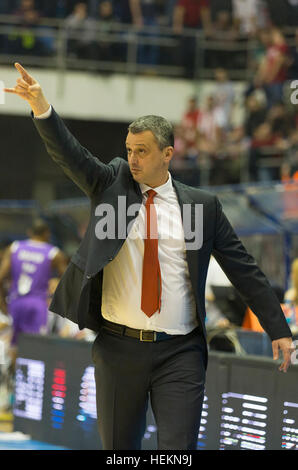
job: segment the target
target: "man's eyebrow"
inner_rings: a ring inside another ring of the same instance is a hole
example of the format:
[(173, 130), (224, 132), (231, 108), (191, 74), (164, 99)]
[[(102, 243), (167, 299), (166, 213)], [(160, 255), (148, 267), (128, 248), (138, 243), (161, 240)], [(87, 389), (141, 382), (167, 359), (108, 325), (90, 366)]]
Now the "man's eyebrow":
[[(144, 143), (137, 143), (134, 145), (139, 146), (143, 146), (147, 148), (147, 145)], [(126, 142), (126, 144), (125, 142), (126, 146), (130, 146), (130, 144)]]

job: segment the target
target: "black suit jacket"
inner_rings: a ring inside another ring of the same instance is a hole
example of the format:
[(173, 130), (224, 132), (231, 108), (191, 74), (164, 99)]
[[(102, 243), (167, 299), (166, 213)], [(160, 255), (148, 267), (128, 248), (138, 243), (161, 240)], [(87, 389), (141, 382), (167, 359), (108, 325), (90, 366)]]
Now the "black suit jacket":
[[(104, 164), (78, 143), (53, 108), (50, 118), (42, 120), (34, 119), (34, 123), (51, 157), (61, 166), (64, 171), (90, 198), (90, 219), (86, 233), (77, 251), (72, 258), (57, 288), (50, 306), (50, 310), (78, 324), (80, 329), (87, 328), (98, 332), (101, 324), (101, 305), (103, 269), (117, 254), (125, 240), (120, 238), (99, 240), (95, 234), (95, 228), (99, 218), (96, 214), (96, 207), (100, 204), (110, 204), (117, 210), (118, 196), (126, 196), (127, 206), (142, 203), (142, 194), (139, 186), (132, 177), (127, 161), (121, 158), (115, 158), (108, 164)], [(203, 204), (203, 243), (201, 248), (193, 250), (189, 249), (186, 253), (191, 282), (196, 302), (197, 315), (201, 329), (205, 337), (205, 284), (210, 256), (212, 254), (246, 303), (257, 316), (261, 324), (272, 340), (291, 336), (291, 332), (287, 324), (278, 300), (268, 281), (251, 255), (249, 255), (228, 221), (216, 196), (206, 191), (185, 185), (173, 179), (173, 184), (182, 211), (183, 204), (190, 204), (194, 220), (195, 204)], [(126, 216), (124, 222), (126, 226), (134, 220), (137, 214)], [(116, 216), (116, 234), (118, 220)]]

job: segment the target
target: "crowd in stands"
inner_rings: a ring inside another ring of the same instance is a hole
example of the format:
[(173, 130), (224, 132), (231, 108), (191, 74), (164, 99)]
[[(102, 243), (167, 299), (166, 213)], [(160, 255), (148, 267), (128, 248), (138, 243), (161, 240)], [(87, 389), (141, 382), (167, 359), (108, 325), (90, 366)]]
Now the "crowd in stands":
[[(288, 91), (290, 82), (298, 77), (298, 0), (292, 0), (249, 0), (63, 0), (1, 0), (0, 14), (14, 15), (23, 28), (15, 30), (12, 24), (10, 34), (0, 37), (3, 52), (20, 55), (25, 54), (50, 56), (56, 53), (56, 43), (52, 34), (53, 26), (41, 24), (43, 18), (62, 19), (67, 38), (67, 53), (69, 58), (90, 59), (96, 61), (126, 60), (125, 40), (120, 43), (97, 40), (97, 27), (102, 32), (109, 31), (111, 24), (133, 25), (140, 36), (156, 36), (160, 26), (167, 27), (174, 37), (179, 38), (177, 50), (168, 48), (166, 52), (155, 44), (138, 44), (137, 62), (149, 65), (165, 64), (182, 65), (187, 78), (193, 77), (196, 72), (196, 45), (194, 36), (188, 35), (188, 31), (201, 30), (205, 38), (205, 61), (203, 65), (213, 71), (214, 90), (198, 104), (197, 97), (191, 98), (180, 124), (176, 126), (176, 153), (172, 169), (207, 169), (209, 176), (207, 182), (213, 184), (238, 183), (242, 164), (246, 162), (247, 179), (251, 181), (260, 181), (292, 177), (297, 171), (297, 151), (298, 141), (297, 106), (292, 106)], [(235, 92), (235, 82), (229, 78), (229, 71), (243, 67), (248, 71), (246, 92), (240, 96)], [(253, 38), (253, 45), (248, 56), (241, 51), (229, 50), (229, 44), (233, 41), (242, 44)], [(237, 100), (245, 110), (243, 122), (234, 124), (233, 111)], [(143, 30), (145, 26), (156, 26), (154, 31)], [(42, 29), (42, 35), (34, 36), (34, 30)], [(293, 26), (288, 35), (284, 27)], [(216, 47), (207, 46), (217, 40)]]
[[(116, 24), (134, 26), (140, 36), (157, 36), (159, 26), (167, 27), (172, 36), (179, 39), (177, 49), (164, 50), (156, 45), (138, 44), (137, 62), (152, 66), (162, 64), (182, 65), (186, 78), (192, 78), (196, 72), (196, 40), (188, 31), (201, 30), (205, 38), (205, 61), (203, 66), (213, 70), (214, 90), (199, 103), (197, 97), (192, 97), (180, 124), (176, 126), (176, 152), (172, 169), (205, 169), (209, 172), (208, 183), (214, 184), (237, 183), (244, 160), (249, 181), (259, 181), (293, 177), (297, 171), (298, 121), (296, 107), (291, 105), (288, 89), (290, 81), (298, 77), (298, 0), (249, 0), (51, 0), (1, 0), (0, 14), (13, 15), (22, 27), (15, 30), (12, 24), (10, 34), (0, 36), (0, 45), (3, 52), (20, 55), (24, 54), (52, 56), (56, 52), (56, 43), (52, 33), (54, 26), (42, 24), (41, 19), (62, 19), (67, 38), (67, 53), (69, 58), (90, 59), (96, 61), (126, 60), (125, 42), (97, 41), (97, 27), (103, 33)], [(229, 78), (229, 71), (242, 67), (249, 70), (246, 91), (239, 96), (235, 90), (235, 82)], [(241, 51), (228, 49), (231, 41), (242, 44), (253, 38), (253, 45), (248, 56)], [(245, 110), (243, 123), (235, 125), (233, 118), (233, 111), (237, 100)], [(290, 36), (283, 30), (285, 25), (294, 27), (290, 32)], [(143, 30), (147, 26), (156, 26), (154, 31)], [(207, 46), (217, 40), (216, 47)], [(42, 35), (34, 33), (38, 28)]]
[[(138, 62), (153, 66), (161, 64), (180, 65), (183, 69), (186, 77), (193, 77), (195, 72), (197, 49), (195, 37), (188, 32), (201, 31), (207, 42), (218, 41), (218, 44), (206, 48), (207, 53), (204, 66), (219, 67), (224, 63), (227, 68), (247, 67), (246, 54), (240, 49), (238, 53), (231, 54), (228, 46), (231, 41), (241, 44), (252, 38), (258, 39), (262, 42), (261, 32), (273, 23), (279, 26), (290, 25), (294, 26), (298, 24), (298, 2), (294, 0), (248, 0), (93, 0), (50, 0), (1, 0), (0, 15), (15, 15), (21, 28), (12, 27), (10, 33), (0, 38), (1, 49), (8, 53), (53, 55), (56, 49), (53, 32), (56, 27), (42, 24), (41, 19), (63, 19), (68, 36), (68, 53), (74, 57), (105, 60), (125, 60), (126, 57), (121, 38), (115, 47), (115, 41), (98, 40), (97, 31), (105, 32), (110, 31), (111, 25), (119, 24), (133, 26), (139, 36), (154, 38), (160, 35), (160, 27), (167, 27), (168, 37), (175, 38), (178, 45), (175, 49), (154, 44), (138, 44)], [(155, 27), (149, 30), (145, 27)]]
[[(246, 181), (298, 180), (298, 119), (297, 104), (293, 97), (292, 81), (298, 77), (298, 29), (296, 29), (295, 40), (296, 45), (290, 48), (280, 28), (273, 26), (260, 32), (260, 44), (264, 47), (258, 51), (256, 63), (252, 65), (251, 81), (247, 81), (245, 90), (237, 93), (235, 82), (230, 80), (226, 69), (218, 68), (214, 70), (213, 90), (198, 103), (198, 97), (191, 97), (181, 121), (176, 127), (176, 151), (172, 170), (187, 170), (192, 178), (198, 178), (193, 171), (206, 167), (210, 170), (207, 183), (218, 185), (240, 183), (240, 171), (246, 171)], [(235, 124), (233, 109), (237, 101), (244, 110), (243, 118)]]
[[(50, 56), (56, 53), (56, 43), (52, 33), (54, 26), (42, 24), (41, 19), (62, 19), (67, 39), (67, 53), (69, 58), (90, 59), (94, 61), (126, 61), (127, 54), (125, 40), (118, 42), (97, 39), (97, 27), (104, 33), (116, 24), (133, 26), (138, 35), (156, 37), (160, 27), (167, 27), (170, 35), (178, 40), (178, 48), (165, 50), (155, 44), (139, 44), (137, 52), (137, 62), (153, 66), (160, 64), (182, 65), (186, 78), (195, 77), (197, 63), (195, 38), (188, 31), (201, 31), (205, 37), (203, 67), (210, 69), (213, 74), (214, 90), (198, 102), (198, 97), (191, 97), (185, 114), (176, 128), (176, 150), (172, 171), (185, 169), (196, 179), (196, 174), (191, 170), (204, 168), (208, 173), (207, 184), (238, 183), (244, 162), (248, 181), (291, 179), (297, 172), (298, 123), (297, 107), (291, 104), (289, 84), (298, 77), (298, 0), (292, 0), (160, 0), (51, 0), (1, 0), (0, 14), (13, 15), (23, 28), (15, 30), (12, 24), (10, 34), (0, 36), (1, 51), (11, 54), (38, 54)], [(235, 82), (229, 78), (229, 72), (241, 68), (248, 70), (246, 92), (236, 92)], [(253, 41), (249, 56), (241, 50), (229, 50), (230, 43), (246, 44), (249, 39)], [(241, 103), (244, 113), (242, 123), (234, 122), (234, 111), (236, 102)], [(36, 29), (42, 30), (42, 35), (33, 35)], [(154, 26), (156, 30), (143, 29), (148, 26)], [(202, 182), (197, 180), (188, 182), (196, 184)], [(290, 32), (285, 31), (291, 26)]]
[(132, 23), (141, 27), (150, 24), (174, 26), (175, 32), (179, 33), (188, 28), (203, 28), (207, 34), (213, 34), (215, 21), (232, 36), (239, 35), (248, 36), (256, 33), (258, 29), (265, 27), (271, 19), (277, 25), (296, 26), (298, 21), (298, 7), (297, 0), (251, 0), (247, 1), (243, 0), (81, 0), (29, 0), (1, 0), (0, 14), (16, 14), (20, 15), (29, 10), (39, 17), (54, 18), (65, 18), (74, 13), (77, 4), (82, 2), (86, 5), (88, 17), (100, 19), (100, 4), (110, 4), (110, 15), (113, 20), (128, 24)]

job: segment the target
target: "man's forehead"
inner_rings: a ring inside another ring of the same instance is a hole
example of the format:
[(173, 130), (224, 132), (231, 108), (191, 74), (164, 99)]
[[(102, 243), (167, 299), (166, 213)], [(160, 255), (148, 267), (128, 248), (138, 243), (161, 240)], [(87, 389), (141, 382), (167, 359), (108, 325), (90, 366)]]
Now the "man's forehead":
[(128, 132), (126, 140), (126, 144), (143, 145), (147, 145), (156, 141), (156, 140), (153, 134), (150, 130), (146, 130), (138, 133), (134, 133)]

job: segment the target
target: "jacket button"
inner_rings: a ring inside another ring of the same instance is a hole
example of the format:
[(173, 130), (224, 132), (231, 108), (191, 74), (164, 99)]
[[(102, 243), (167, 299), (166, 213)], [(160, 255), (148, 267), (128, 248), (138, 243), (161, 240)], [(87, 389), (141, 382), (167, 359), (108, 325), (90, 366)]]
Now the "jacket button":
[(86, 277), (89, 281), (92, 277), (92, 276), (88, 274), (87, 276), (86, 274)]

